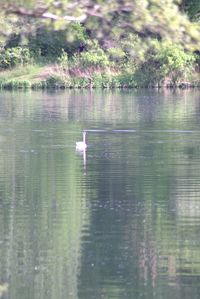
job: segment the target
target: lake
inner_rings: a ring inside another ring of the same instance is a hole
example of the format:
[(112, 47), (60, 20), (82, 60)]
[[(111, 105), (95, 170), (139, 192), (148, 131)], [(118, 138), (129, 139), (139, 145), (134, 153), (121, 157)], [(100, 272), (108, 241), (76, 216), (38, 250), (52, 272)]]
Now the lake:
[[(198, 299), (200, 290), (200, 90), (160, 90), (90, 91), (70, 90), (68, 91), (54, 91), (0, 92), (0, 298), (19, 299), (142, 299)], [(85, 129), (88, 148), (83, 153), (75, 150), (76, 141), (81, 141)]]

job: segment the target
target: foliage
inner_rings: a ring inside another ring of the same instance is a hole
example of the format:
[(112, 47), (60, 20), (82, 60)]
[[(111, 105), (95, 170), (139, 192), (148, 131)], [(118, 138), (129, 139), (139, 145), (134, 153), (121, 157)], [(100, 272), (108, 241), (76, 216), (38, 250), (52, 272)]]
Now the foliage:
[[(0, 4), (1, 11), (0, 16), (0, 67), (4, 69), (31, 62), (31, 53), (34, 53), (35, 62), (58, 62), (63, 74), (52, 75), (48, 78), (42, 77), (42, 84), (33, 80), (33, 86), (43, 88), (49, 87), (62, 88), (72, 86), (85, 87), (93, 85), (93, 87), (126, 87), (160, 85), (168, 77), (176, 85), (180, 79), (188, 77), (195, 64), (193, 52), (199, 50), (200, 44), (200, 24), (193, 21), (198, 19), (199, 7), (199, 1), (193, 0), (176, 1), (172, 0), (141, 0), (137, 1), (121, 0), (100, 1), (84, 0), (78, 1), (78, 5), (71, 0), (52, 1), (46, 0), (41, 1), (11, 0), (2, 0)], [(69, 73), (74, 78), (69, 78)]]
[(70, 24), (67, 28), (63, 29), (55, 30), (52, 27), (44, 26), (37, 28), (36, 32), (28, 35), (28, 46), (36, 55), (52, 57), (59, 57), (62, 53), (63, 50), (70, 55), (77, 51), (81, 48), (83, 48), (86, 41), (86, 33), (84, 27), (80, 24)]
[(31, 87), (31, 82), (27, 80), (22, 80), (10, 79), (12, 80), (5, 81), (1, 83), (1, 88), (8, 89), (27, 89)]
[(87, 88), (91, 86), (91, 80), (89, 78), (81, 77), (72, 77), (70, 81), (71, 81), (70, 86), (70, 87), (77, 88)]
[(113, 87), (115, 87), (117, 82), (119, 82), (119, 86), (117, 87), (126, 88), (134, 88), (138, 87), (138, 84), (135, 79), (133, 74), (126, 73), (122, 73), (124, 74), (121, 74), (113, 78)]
[[(131, 32), (139, 36), (145, 43), (148, 38), (157, 38), (161, 40), (167, 39), (181, 44), (188, 49), (195, 50), (199, 48), (200, 42), (199, 34), (200, 32), (200, 25), (190, 21), (180, 8), (180, 1), (168, 0), (158, 1), (160, 0), (135, 0), (131, 1), (127, 0), (107, 1), (79, 0), (76, 6), (72, 0), (49, 1), (49, 0), (38, 1), (16, 0), (1, 0), (0, 4), (2, 23), (6, 31), (6, 35), (10, 35), (14, 32), (37, 32), (38, 28), (46, 28), (46, 45), (48, 45), (47, 40), (49, 41), (50, 53), (53, 49), (49, 33), (54, 28), (57, 35), (61, 29), (61, 35), (70, 27), (71, 36), (76, 35), (75, 40), (81, 41), (85, 39), (85, 35), (83, 32), (89, 32), (90, 36), (95, 37), (102, 41), (106, 38), (107, 40), (111, 41), (114, 35), (121, 39), (125, 33)], [(192, 15), (191, 9), (195, 8), (195, 12), (199, 10), (199, 3), (195, 0), (186, 0), (187, 10)], [(84, 30), (82, 33), (76, 33), (81, 27), (79, 23), (83, 24)], [(70, 22), (75, 24), (75, 31), (69, 24)], [(25, 21), (29, 26), (21, 26)], [(58, 49), (64, 49), (68, 52), (62, 45)], [(42, 46), (42, 53), (46, 48)]]
[(137, 83), (135, 82), (134, 77), (132, 74), (114, 74), (105, 73), (101, 74), (96, 74), (92, 76), (92, 86), (95, 88), (132, 88), (137, 87)]
[(134, 74), (134, 76), (139, 85), (143, 86), (147, 86), (151, 85), (156, 86), (161, 86), (166, 78), (168, 78), (172, 85), (177, 85), (177, 83), (183, 80), (185, 81), (191, 72), (194, 67), (195, 61), (195, 55), (191, 53), (186, 52), (180, 45), (173, 44), (165, 42), (152, 41), (151, 46), (146, 53), (145, 61), (139, 64)]
[(86, 32), (86, 28), (80, 23), (76, 22), (67, 26), (66, 31), (66, 42), (67, 42), (64, 49), (70, 55), (68, 56), (72, 56), (74, 52), (83, 50), (87, 42), (88, 36)]
[(21, 38), (20, 34), (19, 34), (14, 33), (10, 35), (7, 40), (5, 45), (5, 49), (10, 48), (12, 48), (20, 46), (21, 42)]
[(90, 39), (87, 43), (86, 48), (87, 49), (79, 54), (75, 54), (73, 58), (73, 62), (75, 66), (76, 65), (84, 67), (105, 67), (109, 66), (109, 61), (108, 57), (103, 49), (101, 48), (96, 40), (91, 41)]
[(164, 42), (161, 46), (160, 50), (156, 57), (158, 60), (160, 64), (160, 70), (161, 76), (165, 77), (166, 76), (170, 76), (172, 80), (172, 83), (175, 84), (180, 80), (180, 78), (186, 77), (191, 71), (194, 65), (195, 57), (193, 54), (185, 52), (182, 48), (181, 46), (173, 45), (174, 44), (166, 45)]
[(121, 47), (112, 47), (108, 49), (107, 52), (110, 60), (115, 62), (116, 63), (124, 61), (126, 58), (126, 54)]
[(43, 80), (41, 81), (34, 82), (31, 84), (31, 88), (34, 90), (38, 90), (47, 88), (47, 85), (45, 80)]
[(66, 43), (66, 36), (64, 31), (62, 30), (58, 31), (50, 30), (45, 27), (43, 27), (38, 29), (34, 35), (30, 35), (29, 37), (29, 41), (28, 45), (30, 49), (34, 52), (36, 56), (57, 57), (61, 55), (62, 51), (65, 47)]
[(200, 1), (198, 0), (184, 0), (186, 1), (182, 1), (182, 7), (187, 13), (192, 20), (199, 20), (200, 14)]
[[(92, 88), (128, 88), (150, 86), (161, 86), (167, 79), (174, 85), (187, 81), (192, 71), (199, 60), (199, 55), (190, 51), (186, 51), (182, 45), (173, 43), (167, 39), (163, 40), (158, 38), (148, 37), (144, 44), (142, 37), (135, 33), (125, 32), (122, 38), (118, 40), (118, 34), (113, 35), (112, 43), (100, 43), (97, 39), (87, 38), (82, 25), (73, 25), (71, 24), (68, 29), (55, 31), (46, 26), (37, 31), (34, 42), (29, 35), (29, 47), (21, 46), (6, 48), (2, 47), (0, 55), (0, 68), (9, 70), (1, 72), (1, 78), (6, 77), (6, 79), (1, 80), (1, 86), (8, 88), (12, 88), (29, 85), (34, 89), (43, 88)], [(70, 53), (65, 49), (69, 49), (66, 33), (73, 28), (77, 33), (77, 48)], [(38, 67), (27, 70), (26, 66), (19, 71), (20, 66), (32, 62), (29, 66), (34, 65), (41, 66), (41, 58), (38, 57), (40, 53), (48, 66), (43, 71)], [(35, 63), (31, 57), (31, 51), (38, 52)], [(16, 45), (14, 36), (13, 42), (10, 46)], [(51, 60), (55, 63), (52, 65), (48, 65)], [(28, 83), (18, 83), (19, 81)]]
[(150, 44), (149, 46), (150, 41), (148, 40), (147, 39), (147, 43), (144, 43), (142, 39), (136, 34), (130, 33), (126, 33), (120, 41), (120, 46), (126, 54), (129, 60), (133, 60), (139, 63), (143, 62), (145, 60), (146, 52), (149, 48)]
[(112, 78), (111, 74), (107, 73), (101, 73), (103, 74), (98, 74), (95, 76), (93, 76), (93, 81), (94, 87), (109, 88), (112, 86)]
[(62, 48), (62, 52), (60, 57), (58, 57), (58, 61), (63, 69), (66, 69), (68, 66), (68, 55)]
[(47, 88), (64, 88), (69, 87), (69, 80), (68, 82), (67, 77), (63, 77), (58, 75), (53, 75), (49, 76), (46, 80), (46, 84), (45, 84)]
[(88, 67), (92, 66), (99, 67), (105, 67), (109, 65), (109, 61), (106, 55), (103, 51), (104, 50), (101, 50), (97, 53), (93, 51), (82, 52), (79, 57), (80, 57), (80, 63), (83, 65), (81, 66)]
[(30, 62), (31, 61), (31, 57), (29, 49), (20, 47), (17, 47), (13, 48), (9, 48), (5, 50), (3, 50), (0, 54), (0, 68), (7, 69), (5, 68), (10, 68), (20, 64), (26, 64)]

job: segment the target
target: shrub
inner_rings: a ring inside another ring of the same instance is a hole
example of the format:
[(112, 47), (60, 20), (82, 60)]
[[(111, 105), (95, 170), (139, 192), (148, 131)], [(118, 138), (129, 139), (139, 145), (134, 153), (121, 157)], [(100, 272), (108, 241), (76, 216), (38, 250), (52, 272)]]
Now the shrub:
[(112, 74), (96, 74), (92, 76), (92, 83), (93, 87), (98, 88), (132, 88), (137, 87), (137, 85), (132, 74), (116, 74), (118, 75)]
[(71, 81), (70, 87), (75, 88), (87, 88), (91, 86), (91, 80), (90, 78), (80, 77), (73, 77), (72, 76)]
[(4, 50), (0, 53), (0, 68), (4, 68), (4, 69), (13, 67), (20, 64), (26, 64), (31, 61), (31, 56), (28, 48), (16, 47), (15, 48), (11, 48)]
[(80, 53), (81, 54), (76, 54), (73, 56), (72, 63), (74, 66), (85, 67), (83, 68), (95, 67), (99, 67), (103, 68), (109, 66), (109, 61), (108, 57), (102, 48), (101, 48), (96, 40), (90, 41), (90, 39), (87, 43), (86, 50)]
[(96, 73), (98, 74), (94, 74), (92, 77), (92, 81), (93, 87), (97, 88), (101, 88), (102, 86), (102, 74), (100, 73)]
[(11, 79), (13, 80), (9, 80), (2, 82), (2, 83), (1, 87), (5, 89), (26, 89), (31, 87), (31, 85), (30, 81), (26, 80), (19, 80)]
[(45, 89), (47, 86), (46, 81), (40, 81), (32, 83), (31, 88), (35, 90), (40, 89)]
[(69, 79), (58, 75), (52, 75), (46, 79), (46, 84), (45, 84), (47, 88), (65, 88), (70, 86), (70, 82)]
[(129, 88), (134, 88), (138, 86), (138, 85), (134, 79), (134, 78), (133, 74), (124, 73), (119, 75), (118, 75), (114, 77), (113, 78), (113, 83), (112, 83), (114, 87)]
[(138, 65), (144, 62), (146, 58), (146, 53), (148, 50), (148, 44), (143, 42), (143, 41), (138, 35), (131, 33), (127, 33), (124, 37), (120, 42), (120, 46), (124, 53), (126, 53), (126, 56), (129, 61), (134, 61), (134, 65)]
[(124, 61), (126, 57), (126, 53), (122, 50), (124, 49), (118, 48), (109, 48), (107, 51), (110, 59), (115, 62), (122, 62)]
[(100, 50), (96, 53), (92, 51), (86, 52), (82, 52), (80, 56), (80, 60), (82, 65), (85, 67), (93, 67), (91, 66), (100, 67), (105, 67), (109, 65), (109, 61), (107, 56), (106, 55), (103, 51), (104, 50)]
[(108, 88), (112, 87), (112, 75), (103, 73), (97, 73), (92, 76), (92, 86), (95, 88)]
[(85, 47), (87, 43), (88, 38), (85, 27), (81, 24), (77, 22), (73, 23), (71, 23), (70, 26), (67, 27), (66, 32), (66, 36), (67, 42), (64, 49), (68, 54), (70, 56), (72, 56), (76, 51), (81, 52)]
[(102, 74), (102, 87), (105, 88), (110, 88), (112, 84), (112, 75), (110, 74), (104, 74), (106, 73)]
[(190, 75), (191, 71), (194, 67), (195, 57), (192, 53), (188, 53), (183, 50), (181, 46), (172, 44), (165, 42), (152, 41), (151, 46), (146, 53), (145, 61), (138, 65), (134, 73), (134, 77), (137, 82), (138, 86), (161, 86), (164, 80), (168, 79), (171, 85), (177, 85), (178, 82), (184, 79), (185, 80)]
[(160, 66), (160, 72), (162, 77), (169, 76), (170, 76), (173, 84), (176, 84), (180, 79), (189, 75), (191, 71), (194, 67), (195, 57), (192, 53), (188, 53), (183, 50), (181, 46), (171, 44), (167, 46), (164, 42), (161, 46), (156, 58), (159, 62)]
[(5, 48), (9, 48), (16, 47), (20, 46), (21, 40), (21, 35), (18, 33), (13, 33), (9, 35), (5, 45)]
[(63, 50), (65, 49), (62, 49), (62, 53), (61, 54), (59, 58), (58, 56), (58, 61), (63, 69), (69, 68), (68, 67), (68, 54)]

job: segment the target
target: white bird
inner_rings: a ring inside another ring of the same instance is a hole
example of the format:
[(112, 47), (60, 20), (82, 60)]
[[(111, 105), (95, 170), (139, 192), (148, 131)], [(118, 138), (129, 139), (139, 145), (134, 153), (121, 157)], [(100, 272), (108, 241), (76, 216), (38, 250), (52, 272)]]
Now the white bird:
[(83, 141), (76, 142), (76, 150), (83, 151), (87, 148), (86, 139), (86, 131), (84, 131), (83, 134)]

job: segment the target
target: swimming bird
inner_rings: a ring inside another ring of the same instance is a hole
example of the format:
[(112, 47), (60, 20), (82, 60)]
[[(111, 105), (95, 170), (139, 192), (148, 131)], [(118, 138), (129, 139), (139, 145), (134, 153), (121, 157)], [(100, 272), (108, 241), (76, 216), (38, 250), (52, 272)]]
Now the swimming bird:
[(87, 148), (86, 139), (86, 131), (84, 131), (83, 134), (83, 141), (76, 142), (76, 150), (83, 151)]

